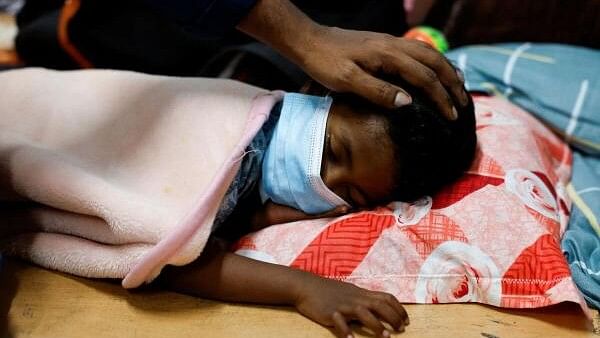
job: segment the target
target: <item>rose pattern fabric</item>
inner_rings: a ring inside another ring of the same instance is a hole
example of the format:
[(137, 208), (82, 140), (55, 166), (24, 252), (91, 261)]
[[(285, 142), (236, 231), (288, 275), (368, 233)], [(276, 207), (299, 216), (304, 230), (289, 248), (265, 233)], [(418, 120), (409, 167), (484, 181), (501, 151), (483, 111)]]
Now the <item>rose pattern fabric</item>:
[(519, 125), (519, 121), (515, 119), (510, 117), (510, 115), (500, 110), (480, 102), (476, 102), (476, 108), (479, 112), (477, 116), (477, 127), (480, 128), (493, 125), (502, 126)]
[[(306, 222), (271, 227), (245, 237), (236, 248), (240, 250), (251, 249), (253, 257), (348, 281), (364, 287), (392, 293), (402, 302), (416, 303), (478, 302), (501, 307), (526, 308), (546, 306), (565, 301), (575, 302), (588, 312), (584, 301), (574, 284), (558, 242), (568, 220), (571, 203), (565, 189), (570, 179), (572, 158), (569, 147), (541, 123), (516, 106), (499, 97), (475, 97), (478, 140), (476, 159), (466, 175), (436, 195), (410, 203), (391, 203), (387, 207), (346, 216), (309, 229)], [(255, 252), (267, 253), (264, 258)]]
[(521, 169), (514, 169), (508, 171), (505, 176), (505, 186), (507, 190), (518, 196), (525, 205), (530, 208), (551, 219), (558, 221), (559, 220), (558, 213), (558, 205), (555, 197), (550, 190), (538, 176), (529, 171)]
[(424, 216), (428, 214), (432, 206), (432, 197), (427, 196), (413, 202), (394, 202), (389, 204), (388, 208), (392, 209), (395, 217), (398, 226), (405, 226), (417, 224)]
[[(476, 247), (462, 242), (449, 241), (440, 245), (430, 254), (421, 267), (415, 290), (416, 303), (445, 303), (468, 302), (479, 302), (494, 305), (500, 305), (501, 289), (501, 283), (492, 276), (499, 276), (499, 270), (491, 258), (480, 249)], [(429, 276), (439, 276), (433, 279)]]

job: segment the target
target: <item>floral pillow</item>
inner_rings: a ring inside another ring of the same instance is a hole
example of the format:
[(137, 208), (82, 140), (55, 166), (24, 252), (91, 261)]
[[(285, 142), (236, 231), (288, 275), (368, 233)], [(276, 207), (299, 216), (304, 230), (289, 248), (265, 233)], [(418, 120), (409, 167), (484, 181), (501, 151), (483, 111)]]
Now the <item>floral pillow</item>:
[(369, 289), (391, 292), (403, 303), (424, 303), (478, 302), (502, 307), (523, 308), (539, 307), (566, 301), (578, 302), (585, 311), (586, 306), (572, 280), (569, 268), (560, 248), (559, 241), (568, 221), (570, 201), (565, 191), (571, 172), (571, 153), (567, 145), (530, 115), (501, 97), (474, 97), (477, 117), (478, 148), (475, 161), (465, 176), (433, 197), (426, 197), (413, 203), (393, 203), (384, 208), (349, 215), (335, 219), (296, 222), (270, 227), (241, 239), (234, 248), (237, 253), (248, 257), (310, 271), (325, 277), (344, 280)]

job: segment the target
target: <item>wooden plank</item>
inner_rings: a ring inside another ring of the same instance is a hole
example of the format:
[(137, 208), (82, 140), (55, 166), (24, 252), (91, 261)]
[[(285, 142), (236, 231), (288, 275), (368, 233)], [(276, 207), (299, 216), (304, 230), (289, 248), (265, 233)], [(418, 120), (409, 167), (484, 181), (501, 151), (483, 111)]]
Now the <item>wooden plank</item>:
[[(148, 290), (130, 292), (121, 288), (117, 283), (85, 279), (45, 270), (18, 261), (8, 260), (0, 276), (0, 309), (6, 322), (0, 324), (8, 327), (8, 336), (19, 337), (184, 337), (333, 337), (329, 330), (303, 317), (290, 308), (245, 305), (215, 302), (164, 291)], [(475, 304), (450, 304), (446, 305), (406, 305), (412, 322), (404, 334), (393, 335), (407, 338), (426, 337), (478, 337), (497, 338), (510, 337), (596, 337), (592, 325), (575, 305), (565, 304), (549, 308), (525, 311), (521, 310), (502, 310)], [(356, 337), (369, 337), (364, 332)]]

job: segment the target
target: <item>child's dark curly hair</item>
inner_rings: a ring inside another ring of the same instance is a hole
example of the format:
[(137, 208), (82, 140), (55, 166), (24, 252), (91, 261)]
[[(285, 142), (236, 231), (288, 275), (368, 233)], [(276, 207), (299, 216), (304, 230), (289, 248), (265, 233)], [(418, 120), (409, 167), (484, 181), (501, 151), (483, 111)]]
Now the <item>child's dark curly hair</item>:
[(430, 100), (417, 90), (404, 85), (412, 97), (412, 104), (393, 110), (388, 110), (374, 105), (353, 95), (334, 94), (334, 100), (340, 100), (356, 109), (367, 113), (380, 112), (385, 116), (388, 134), (393, 144), (396, 161), (396, 184), (391, 194), (392, 200), (403, 201), (412, 201), (426, 195), (432, 195), (448, 184), (459, 178), (470, 166), (474, 158), (477, 140), (476, 133), (474, 107), (472, 100), (469, 96), (469, 102), (464, 108), (457, 107), (459, 117), (453, 121), (447, 120)]

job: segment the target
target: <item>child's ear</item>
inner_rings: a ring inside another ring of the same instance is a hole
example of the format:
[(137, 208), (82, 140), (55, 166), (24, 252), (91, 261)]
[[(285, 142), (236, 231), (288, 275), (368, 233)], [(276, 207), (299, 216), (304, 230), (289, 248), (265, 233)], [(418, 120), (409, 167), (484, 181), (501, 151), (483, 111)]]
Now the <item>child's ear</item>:
[(302, 87), (299, 92), (307, 95), (324, 96), (326, 95), (331, 91), (317, 82), (311, 79), (309, 79)]

